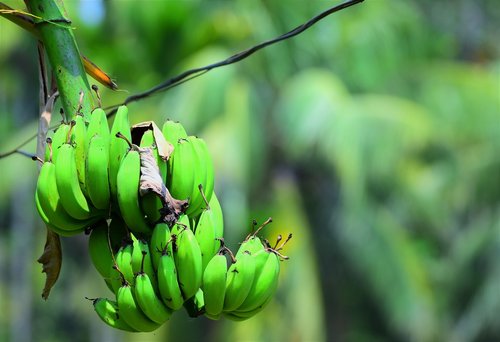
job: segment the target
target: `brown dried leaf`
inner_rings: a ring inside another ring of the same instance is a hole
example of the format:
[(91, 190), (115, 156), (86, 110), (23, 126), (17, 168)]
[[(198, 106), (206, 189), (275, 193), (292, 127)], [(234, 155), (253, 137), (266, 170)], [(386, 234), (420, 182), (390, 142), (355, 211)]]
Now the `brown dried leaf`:
[(166, 223), (170, 225), (174, 224), (182, 213), (187, 209), (187, 201), (180, 200), (173, 198), (164, 183), (159, 170), (156, 159), (154, 156), (151, 148), (142, 148), (135, 146), (134, 148), (138, 150), (140, 154), (141, 166), (141, 172), (139, 190), (141, 197), (151, 192), (155, 193), (162, 201), (163, 205), (161, 212), (162, 220)]
[(59, 235), (55, 233), (47, 227), (47, 234), (46, 241), (43, 253), (37, 261), (42, 264), (42, 273), (46, 273), (46, 279), (44, 287), (42, 294), (42, 299), (47, 300), (49, 295), (52, 288), (55, 284), (59, 276), (61, 268), (62, 262), (62, 250)]
[(161, 131), (154, 121), (147, 121), (146, 122), (142, 122), (135, 125), (131, 127), (132, 138), (132, 142), (138, 144), (140, 141), (144, 132), (148, 130), (153, 130), (153, 134), (158, 151), (159, 154), (163, 160), (167, 161), (174, 149), (173, 145), (168, 142), (163, 135), (162, 131)]

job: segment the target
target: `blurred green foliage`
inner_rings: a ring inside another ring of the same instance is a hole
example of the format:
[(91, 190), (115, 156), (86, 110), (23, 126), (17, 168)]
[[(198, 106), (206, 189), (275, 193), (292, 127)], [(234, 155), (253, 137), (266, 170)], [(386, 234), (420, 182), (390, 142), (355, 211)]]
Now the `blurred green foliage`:
[[(206, 139), (216, 161), (217, 189), (225, 213), (227, 242), (234, 250), (250, 226), (251, 219), (275, 218), (267, 232), (269, 240), (293, 232), (276, 299), (264, 312), (246, 322), (194, 320), (181, 313), (155, 334), (133, 335), (112, 331), (99, 321), (86, 298), (110, 294), (91, 266), (86, 250), (86, 236), (63, 240), (64, 259), (61, 277), (47, 303), (40, 300), (43, 278), (35, 261), (44, 246), (44, 230), (32, 202), (37, 169), (32, 161), (17, 154), (0, 160), (0, 233), (0, 340), (73, 341), (205, 340), (210, 341), (487, 341), (500, 340), (500, 54), (498, 40), (500, 9), (495, 0), (465, 1), (413, 1), (370, 0), (332, 16), (300, 36), (264, 50), (238, 64), (213, 71), (166, 92), (130, 105), (133, 123), (151, 119), (159, 123), (168, 118), (180, 120), (190, 132)], [(81, 51), (114, 77), (125, 92), (101, 91), (105, 107), (123, 101), (126, 96), (149, 88), (186, 69), (213, 63), (252, 45), (278, 35), (302, 23), (331, 4), (324, 1), (134, 1), (65, 1)], [(0, 153), (13, 148), (36, 132), (38, 105), (36, 44), (31, 37), (7, 21), (0, 19)], [(24, 8), (21, 0), (5, 1), (14, 8)], [(23, 149), (34, 152), (34, 140)]]

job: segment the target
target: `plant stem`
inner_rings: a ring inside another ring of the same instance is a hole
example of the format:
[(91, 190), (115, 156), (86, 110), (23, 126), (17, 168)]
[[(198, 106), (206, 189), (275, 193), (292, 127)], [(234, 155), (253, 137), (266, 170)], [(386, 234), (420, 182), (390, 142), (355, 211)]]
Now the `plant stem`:
[(80, 91), (84, 93), (83, 101), (81, 103), (81, 112), (87, 119), (93, 107), (93, 97), (81, 59), (79, 51), (72, 31), (71, 24), (66, 15), (62, 0), (27, 0), (26, 2), (31, 13), (41, 18), (36, 20), (36, 24), (40, 34), (40, 37), (45, 47), (49, 61), (55, 77), (63, 108), (65, 121), (69, 121), (78, 111), (80, 104)]

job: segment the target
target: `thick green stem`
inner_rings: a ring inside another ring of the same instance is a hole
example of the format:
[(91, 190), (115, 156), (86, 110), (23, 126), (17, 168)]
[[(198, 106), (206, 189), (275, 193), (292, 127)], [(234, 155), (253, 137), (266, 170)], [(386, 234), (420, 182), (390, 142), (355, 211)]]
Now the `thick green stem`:
[(86, 118), (88, 116), (93, 106), (93, 97), (81, 59), (79, 51), (73, 35), (71, 23), (66, 16), (62, 0), (28, 0), (27, 3), (31, 13), (42, 19), (36, 19), (36, 24), (42, 41), (45, 47), (49, 61), (55, 76), (66, 121), (70, 120), (78, 110), (80, 105), (80, 92), (84, 93), (81, 111)]

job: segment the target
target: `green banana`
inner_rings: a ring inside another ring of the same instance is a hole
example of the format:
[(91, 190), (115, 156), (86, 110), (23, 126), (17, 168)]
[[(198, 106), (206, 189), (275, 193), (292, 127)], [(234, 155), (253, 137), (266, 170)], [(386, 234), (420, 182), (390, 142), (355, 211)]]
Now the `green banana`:
[(247, 251), (244, 251), (229, 268), (227, 272), (227, 276), (225, 292), (224, 305), (223, 310), (227, 312), (233, 311), (241, 305), (249, 293), (255, 274), (255, 261), (251, 254)]
[(71, 216), (77, 219), (84, 220), (90, 218), (93, 213), (80, 187), (77, 172), (77, 167), (75, 159), (75, 148), (70, 144), (63, 144), (60, 148), (55, 166), (56, 182), (62, 205), (68, 213)]
[(216, 316), (220, 315), (223, 309), (224, 303), (225, 291), (227, 275), (227, 261), (225, 255), (222, 253), (218, 253), (210, 260), (205, 269), (203, 275), (201, 288), (202, 288), (204, 296), (205, 310), (209, 316)]
[(96, 221), (96, 219), (84, 220), (79, 220), (74, 218), (67, 213), (62, 204), (62, 200), (59, 193), (56, 183), (56, 165), (47, 161), (42, 165), (38, 179), (36, 188), (35, 199), (40, 204), (37, 208), (42, 218), (48, 224), (57, 228), (57, 229), (69, 232), (82, 231)]
[[(262, 267), (266, 259), (265, 254), (263, 258), (259, 253), (264, 250), (266, 250), (266, 247), (261, 240), (257, 235), (265, 226), (272, 222), (272, 218), (269, 218), (256, 229), (249, 234), (242, 243), (236, 255), (236, 259), (240, 255), (245, 251), (249, 251), (253, 255), (257, 262), (256, 266), (258, 270)], [(254, 221), (253, 226), (254, 228), (257, 223)]]
[(59, 151), (59, 148), (69, 140), (69, 135), (70, 125), (62, 123), (56, 130), (53, 135), (51, 139), (51, 148), (46, 148), (44, 161), (51, 161), (54, 163), (56, 162)]
[(90, 141), (90, 140), (94, 135), (98, 135), (105, 139), (106, 144), (109, 149), (110, 132), (109, 125), (107, 120), (106, 113), (100, 108), (96, 108), (91, 114), (88, 127), (87, 126), (86, 143), (87, 147)]
[(134, 329), (141, 332), (150, 332), (156, 330), (161, 324), (151, 321), (141, 310), (138, 306), (134, 297), (132, 286), (125, 282), (118, 290), (116, 295), (117, 299), (118, 308), (120, 316), (126, 323)]
[(104, 279), (108, 279), (110, 276), (110, 272), (113, 262), (113, 252), (110, 248), (110, 244), (108, 241), (108, 225), (105, 220), (93, 227), (88, 241), (88, 251), (92, 262), (94, 266), (99, 273)]
[[(182, 200), (191, 199), (193, 189), (195, 186), (195, 175), (198, 165), (195, 152), (191, 142), (186, 139), (179, 139), (178, 143), (174, 146), (174, 150), (168, 162), (168, 172), (169, 176), (167, 180), (167, 187), (174, 198)], [(188, 202), (191, 206), (191, 201)]]
[(184, 299), (186, 300), (194, 296), (201, 285), (202, 277), (202, 261), (201, 250), (195, 237), (189, 226), (189, 218), (185, 214), (180, 220), (181, 224), (177, 223), (172, 229), (172, 234), (176, 235), (176, 248), (173, 249), (173, 253), (179, 282)]
[(267, 298), (267, 299), (263, 304), (253, 310), (249, 311), (244, 311), (246, 312), (240, 311), (224, 312), (224, 317), (225, 317), (234, 321), (243, 321), (248, 319), (254, 316), (265, 308), (269, 302), (271, 302), (273, 298), (273, 296), (271, 296)]
[(98, 209), (106, 210), (109, 209), (110, 203), (110, 192), (108, 180), (109, 151), (109, 147), (106, 139), (97, 134), (91, 138), (87, 149), (86, 170), (86, 187), (88, 195), (93, 205)]
[(254, 311), (265, 306), (273, 296), (277, 289), (280, 269), (280, 259), (288, 260), (288, 257), (281, 254), (280, 251), (292, 237), (291, 233), (281, 245), (278, 246), (283, 237), (279, 235), (275, 246), (271, 247), (266, 239), (265, 242), (265, 248), (256, 235), (259, 230), (272, 220), (268, 219), (265, 223), (258, 228), (255, 232), (248, 237), (244, 243), (246, 247), (254, 250), (253, 257), (256, 263), (256, 270), (253, 282), (249, 292), (244, 302), (235, 310), (234, 314), (240, 314)]
[(181, 308), (184, 302), (184, 301), (178, 280), (176, 267), (172, 252), (167, 249), (171, 244), (172, 241), (168, 241), (168, 245), (163, 248), (163, 253), (159, 259), (157, 273), (159, 290), (163, 303), (172, 310), (177, 310)]
[(132, 257), (131, 261), (133, 274), (135, 275), (139, 273), (146, 273), (152, 282), (152, 284), (156, 293), (159, 293), (158, 289), (157, 280), (156, 274), (153, 267), (150, 251), (148, 243), (142, 240), (138, 239), (131, 233), (132, 242), (133, 246), (132, 251)]
[(184, 139), (188, 137), (186, 132), (184, 128), (181, 123), (177, 121), (167, 120), (163, 124), (162, 128), (162, 132), (166, 140), (172, 144), (175, 147), (179, 139)]
[[(196, 164), (194, 175), (194, 186), (192, 190), (190, 204), (185, 213), (191, 217), (195, 217), (199, 215), (206, 204), (210, 201), (214, 187), (214, 169), (213, 162), (205, 142), (200, 138), (193, 136), (189, 136), (188, 139), (191, 143), (193, 147), (195, 156), (194, 157)], [(205, 200), (203, 197), (204, 194)]]
[(206, 143), (202, 138), (198, 138), (195, 148), (197, 148), (202, 156), (204, 156), (205, 161), (206, 173), (206, 182), (203, 189), (206, 199), (210, 203), (214, 191), (215, 185), (215, 172), (213, 160)]
[(66, 237), (70, 237), (81, 233), (86, 230), (84, 228), (77, 230), (69, 231), (63, 230), (54, 226), (49, 223), (50, 222), (46, 214), (44, 213), (39, 200), (37, 192), (35, 192), (35, 204), (40, 216), (44, 222), (47, 228), (51, 230), (61, 236)]
[[(143, 210), (146, 215), (147, 219), (150, 224), (154, 224), (159, 221), (161, 217), (160, 213), (160, 209), (163, 208), (163, 204), (160, 198), (153, 192), (150, 192), (141, 198), (141, 205)], [(159, 169), (162, 180), (165, 182), (167, 165), (163, 158), (159, 154), (154, 138), (153, 132), (152, 130), (148, 130), (143, 133), (140, 145), (142, 147), (147, 147), (151, 148)]]
[(243, 252), (243, 251), (247, 250), (251, 253), (254, 254), (259, 252), (265, 250), (265, 247), (261, 240), (258, 236), (251, 235), (250, 237), (243, 241), (238, 252), (236, 256), (237, 256)]
[(202, 269), (204, 270), (207, 265), (214, 255), (216, 254), (220, 247), (220, 241), (216, 237), (215, 224), (214, 220), (213, 213), (209, 208), (206, 208), (201, 214), (197, 221), (195, 232), (195, 237), (199, 245), (201, 251), (202, 259)]
[(104, 279), (106, 282), (111, 284), (111, 275), (117, 275), (116, 287), (117, 289), (120, 284), (120, 279), (117, 272), (111, 269), (114, 263), (114, 256), (120, 248), (127, 233), (126, 228), (122, 220), (117, 217), (113, 217), (109, 224), (104, 220), (93, 226), (88, 242), (88, 249), (91, 261), (96, 269)]
[(71, 131), (71, 143), (74, 148), (74, 155), (75, 161), (79, 184), (83, 194), (87, 196), (86, 185), (86, 124), (83, 116), (77, 114), (74, 118), (75, 123)]
[(186, 210), (186, 214), (190, 217), (196, 217), (201, 213), (201, 209), (204, 203), (201, 191), (205, 189), (207, 176), (207, 169), (208, 167), (205, 162), (206, 161), (204, 157), (198, 147), (198, 138), (194, 136), (189, 136), (187, 139), (191, 147), (192, 158), (193, 166), (191, 167), (193, 175), (192, 174), (192, 179), (193, 184), (190, 190), (191, 192), (189, 196), (189, 205)]
[(171, 234), (167, 224), (163, 223), (158, 223), (155, 227), (151, 236), (150, 243), (150, 247), (151, 257), (153, 264), (155, 270), (158, 270), (159, 262), (160, 258), (164, 252), (163, 252), (166, 247), (168, 253), (172, 256), (172, 244), (167, 243), (171, 240)]
[(151, 279), (146, 273), (139, 272), (136, 277), (135, 282), (134, 292), (137, 303), (147, 317), (151, 320), (159, 324), (162, 324), (170, 318), (172, 311), (164, 305), (160, 298), (158, 298)]
[(116, 264), (112, 264), (110, 272), (110, 279), (111, 287), (116, 294), (121, 285), (125, 282), (134, 287), (134, 279), (135, 279), (132, 267), (132, 254), (133, 248), (132, 244), (128, 243), (120, 248), (114, 257)]
[(247, 296), (241, 305), (235, 310), (239, 312), (245, 312), (252, 311), (264, 305), (270, 297), (272, 297), (277, 289), (280, 267), (279, 257), (271, 251), (271, 252), (265, 250), (258, 253), (267, 256), (264, 265), (260, 268), (256, 269), (256, 274)]
[(117, 198), (120, 210), (124, 220), (131, 231), (138, 234), (144, 234), (149, 235), (151, 231), (142, 211), (139, 202), (140, 161), (140, 156), (138, 151), (134, 150), (130, 150), (125, 156), (122, 161), (116, 177), (117, 183)]
[(93, 300), (92, 300), (94, 308), (97, 314), (101, 319), (105, 323), (110, 326), (117, 329), (130, 332), (137, 332), (137, 330), (133, 328), (123, 320), (120, 316), (118, 307), (117, 303), (106, 298), (98, 298)]
[(216, 238), (223, 238), (224, 223), (222, 209), (219, 201), (215, 193), (214, 191), (209, 202), (209, 207), (212, 212), (214, 224), (215, 224), (215, 232)]
[(109, 145), (109, 179), (110, 191), (112, 199), (116, 201), (117, 195), (117, 176), (122, 160), (129, 149), (128, 143), (123, 139), (116, 137), (116, 134), (119, 132), (128, 139), (131, 140), (131, 134), (128, 114), (128, 110), (126, 106), (120, 106), (118, 109), (111, 129)]

